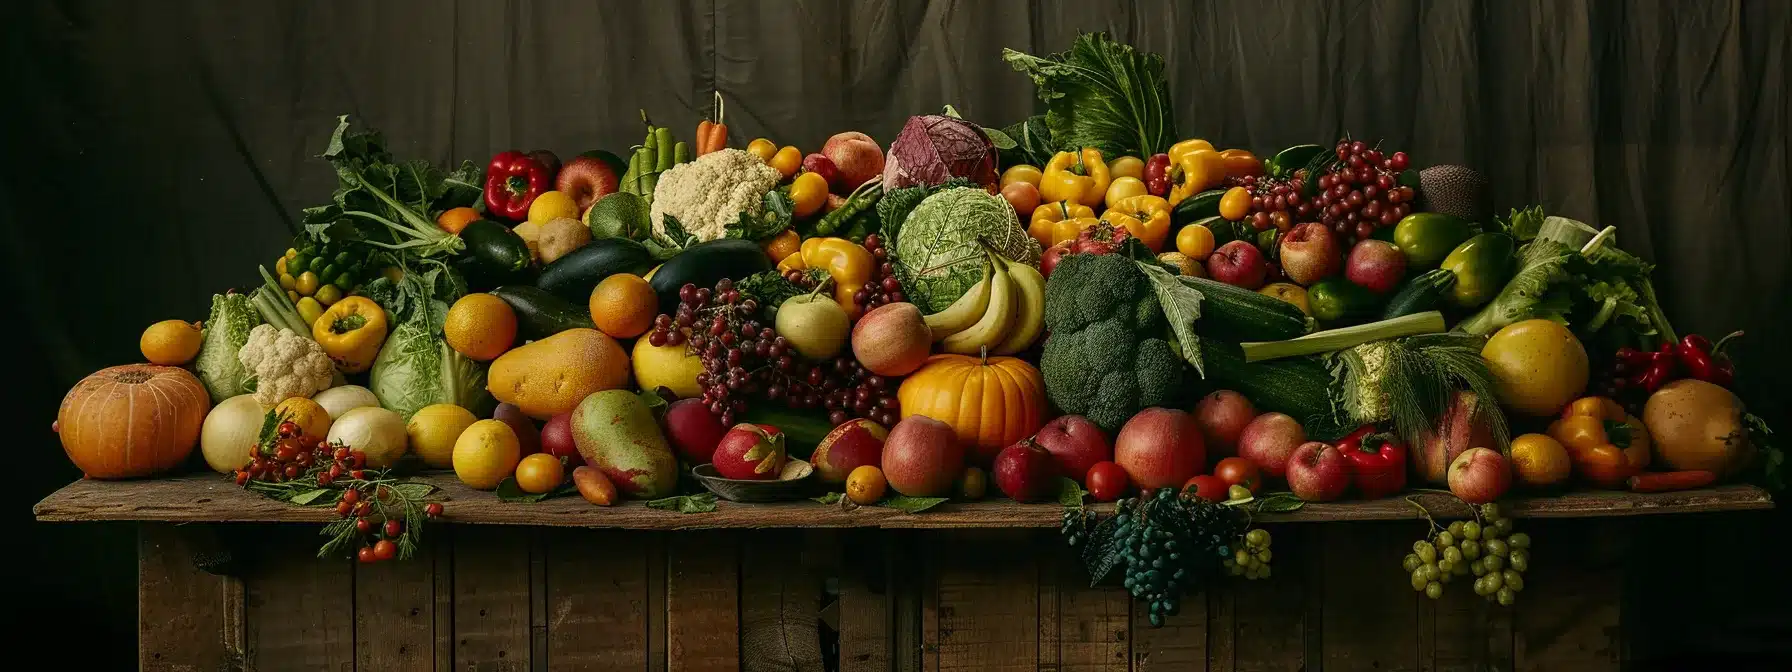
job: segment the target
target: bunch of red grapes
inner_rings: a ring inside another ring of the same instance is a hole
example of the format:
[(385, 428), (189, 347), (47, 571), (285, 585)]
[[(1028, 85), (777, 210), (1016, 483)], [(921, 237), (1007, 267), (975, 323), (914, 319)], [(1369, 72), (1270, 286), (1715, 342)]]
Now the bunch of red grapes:
[(1237, 179), (1235, 185), (1247, 189), (1252, 196), (1247, 219), (1257, 231), (1264, 231), (1273, 228), (1286, 232), (1297, 222), (1314, 221), (1315, 204), (1310, 200), (1301, 197), (1299, 180), (1294, 178), (1281, 179), (1259, 176), (1245, 176)]
[(688, 352), (701, 358), (704, 370), (697, 382), (703, 390), (702, 400), (724, 426), (733, 426), (747, 410), (750, 400), (778, 402), (795, 409), (826, 409), (831, 423), (838, 425), (856, 416), (889, 426), (899, 420), (895, 380), (870, 373), (847, 352), (829, 360), (817, 362), (804, 359), (791, 344), (760, 319), (758, 302), (735, 289), (731, 280), (723, 279), (712, 288), (699, 288), (689, 283), (680, 289), (680, 303), (675, 315), (658, 315), (648, 337), (652, 346), (685, 344)]
[(1400, 185), (1399, 178), (1408, 165), (1408, 157), (1403, 151), (1387, 155), (1363, 142), (1340, 140), (1335, 149), (1337, 160), (1327, 172), (1319, 176), (1317, 183), (1320, 191), (1314, 199), (1320, 221), (1351, 242), (1371, 237), (1378, 228), (1392, 226), (1412, 211), (1412, 203), (1416, 195), (1412, 187)]

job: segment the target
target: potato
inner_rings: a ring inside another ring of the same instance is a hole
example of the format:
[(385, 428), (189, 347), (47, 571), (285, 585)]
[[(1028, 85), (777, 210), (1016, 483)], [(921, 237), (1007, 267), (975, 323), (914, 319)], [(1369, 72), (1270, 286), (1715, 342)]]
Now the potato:
[(557, 259), (590, 242), (592, 238), (589, 228), (580, 221), (569, 218), (557, 218), (542, 225), (538, 245), (541, 263), (551, 263)]
[(602, 472), (595, 468), (588, 466), (579, 466), (573, 470), (572, 479), (576, 488), (582, 497), (591, 504), (599, 506), (610, 506), (617, 500), (617, 492), (615, 486)]
[(524, 240), (530, 252), (532, 261), (539, 263), (541, 259), (539, 244), (542, 228), (541, 224), (531, 221), (524, 221), (514, 226), (511, 230)]

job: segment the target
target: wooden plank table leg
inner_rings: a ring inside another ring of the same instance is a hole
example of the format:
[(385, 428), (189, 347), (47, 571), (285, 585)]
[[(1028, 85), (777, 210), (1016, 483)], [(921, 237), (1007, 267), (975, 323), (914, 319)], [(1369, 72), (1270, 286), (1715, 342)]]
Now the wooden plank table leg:
[(138, 592), (138, 645), (139, 669), (148, 671), (234, 669), (243, 667), (243, 592), (241, 579), (207, 573), (194, 565), (194, 546), (187, 537), (192, 533), (208, 534), (209, 530), (183, 530), (171, 524), (146, 523), (138, 526), (139, 579)]
[(673, 533), (668, 539), (667, 614), (666, 621), (668, 668), (671, 672), (734, 671), (740, 668), (739, 607), (739, 535), (731, 531)]
[(530, 536), (533, 531), (525, 528), (465, 526), (454, 531), (454, 608), (455, 668), (514, 672), (529, 669), (531, 640), (530, 623)]
[(598, 530), (554, 530), (546, 537), (547, 649), (551, 670), (645, 670), (648, 652), (648, 574), (649, 548), (654, 532)]
[(835, 537), (840, 543), (839, 594), (839, 669), (843, 672), (887, 672), (892, 668), (891, 641), (894, 634), (890, 594), (891, 574), (896, 569), (889, 554), (889, 532), (850, 530)]
[(332, 670), (352, 668), (355, 657), (353, 625), (354, 562), (346, 558), (319, 559), (315, 556), (323, 540), (314, 526), (269, 526), (256, 531), (257, 536), (267, 540), (258, 550), (244, 579), (246, 599), (246, 623), (247, 668), (258, 670)]
[(821, 565), (822, 556), (809, 544), (834, 537), (827, 531), (769, 530), (755, 533), (741, 541), (739, 613), (741, 669), (747, 672), (823, 672), (823, 663), (819, 615), (828, 568)]
[(1517, 670), (1564, 670), (1591, 671), (1620, 669), (1622, 639), (1620, 625), (1623, 578), (1623, 560), (1629, 541), (1627, 526), (1610, 523), (1589, 524), (1581, 521), (1521, 521), (1515, 531), (1527, 532), (1533, 540), (1532, 558), (1523, 591), (1514, 607), (1514, 663)]
[(441, 533), (446, 526), (429, 526), (415, 556), (410, 559), (356, 566), (354, 585), (354, 650), (357, 669), (400, 672), (412, 670), (424, 671), (437, 669), (435, 644), (437, 624), (435, 611), (436, 555), (447, 552), (446, 539)]
[(1005, 530), (980, 530), (974, 533), (942, 533), (933, 535), (929, 562), (938, 565), (937, 615), (938, 667), (939, 671), (972, 670), (981, 672), (1032, 670), (1037, 668), (1038, 642), (1038, 573), (1031, 531)]

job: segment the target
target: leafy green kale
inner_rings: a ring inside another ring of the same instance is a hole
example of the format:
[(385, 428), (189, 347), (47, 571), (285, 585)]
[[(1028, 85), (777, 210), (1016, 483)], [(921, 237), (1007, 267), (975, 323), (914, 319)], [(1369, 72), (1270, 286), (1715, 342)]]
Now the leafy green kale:
[(998, 151), (999, 164), (1004, 167), (1022, 164), (1042, 166), (1059, 150), (1052, 141), (1051, 132), (1047, 125), (1045, 115), (1035, 115), (1002, 129), (999, 137), (992, 132), (991, 137)]
[(440, 212), (457, 207), (468, 207), (481, 203), (483, 171), (469, 160), (451, 171), (444, 171), (425, 160), (400, 161), (388, 151), (381, 132), (354, 128), (345, 114), (321, 157), (331, 162), (340, 181), (331, 204), (304, 209), (302, 219), (308, 234), (325, 242), (336, 239), (361, 242), (391, 250), (402, 250), (418, 258), (458, 252), (463, 246), (460, 238), (435, 226), (435, 218)]
[(1039, 98), (1047, 104), (1045, 119), (1051, 142), (1060, 147), (1094, 147), (1111, 157), (1126, 155), (1145, 157), (1165, 150), (1177, 140), (1172, 107), (1162, 57), (1110, 39), (1106, 33), (1079, 34), (1069, 50), (1043, 58), (1004, 48), (1004, 58), (1013, 68), (1033, 78)]

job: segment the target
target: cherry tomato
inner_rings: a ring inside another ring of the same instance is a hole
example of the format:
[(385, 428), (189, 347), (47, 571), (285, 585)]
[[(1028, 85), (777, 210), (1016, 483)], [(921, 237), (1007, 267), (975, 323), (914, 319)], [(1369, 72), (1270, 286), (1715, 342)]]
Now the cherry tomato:
[(385, 536), (389, 538), (394, 538), (399, 536), (402, 532), (402, 523), (398, 520), (394, 519), (385, 521), (383, 532)]
[(1213, 474), (1229, 486), (1238, 485), (1245, 487), (1254, 494), (1261, 486), (1262, 482), (1261, 473), (1256, 464), (1247, 459), (1240, 457), (1227, 457), (1216, 464)]
[(351, 506), (353, 506), (360, 501), (360, 495), (359, 491), (352, 489), (345, 491), (341, 498), (341, 501)]
[(335, 508), (336, 513), (340, 517), (347, 517), (353, 507), (353, 505), (345, 500), (338, 502)]
[(299, 431), (298, 425), (290, 421), (283, 421), (278, 426), (278, 433), (283, 437), (292, 437), (297, 435)]
[(364, 517), (356, 518), (355, 524), (357, 531), (362, 534), (368, 534), (372, 529), (372, 524), (370, 520)]
[(357, 557), (358, 561), (364, 564), (370, 564), (375, 562), (377, 558), (372, 547), (362, 547), (357, 552)]
[(546, 493), (558, 487), (564, 479), (564, 470), (559, 458), (543, 453), (538, 453), (524, 458), (519, 462), (515, 472), (516, 484), (525, 492), (535, 494)]
[(1229, 485), (1216, 476), (1210, 475), (1200, 475), (1192, 478), (1182, 487), (1185, 492), (1193, 490), (1192, 495), (1211, 502), (1226, 502)]
[(235, 472), (235, 480), (237, 485), (244, 486), (249, 480), (251, 474), (247, 471), (239, 470)]
[(389, 540), (383, 539), (375, 543), (372, 549), (373, 554), (376, 559), (381, 561), (390, 560), (396, 557), (398, 549), (395, 543)]
[(1092, 465), (1086, 477), (1086, 488), (1097, 502), (1114, 502), (1125, 495), (1129, 488), (1129, 482), (1125, 471), (1117, 463), (1110, 461), (1103, 461)]
[(433, 502), (426, 505), (424, 509), (426, 516), (434, 518), (442, 516), (444, 510), (442, 504)]

